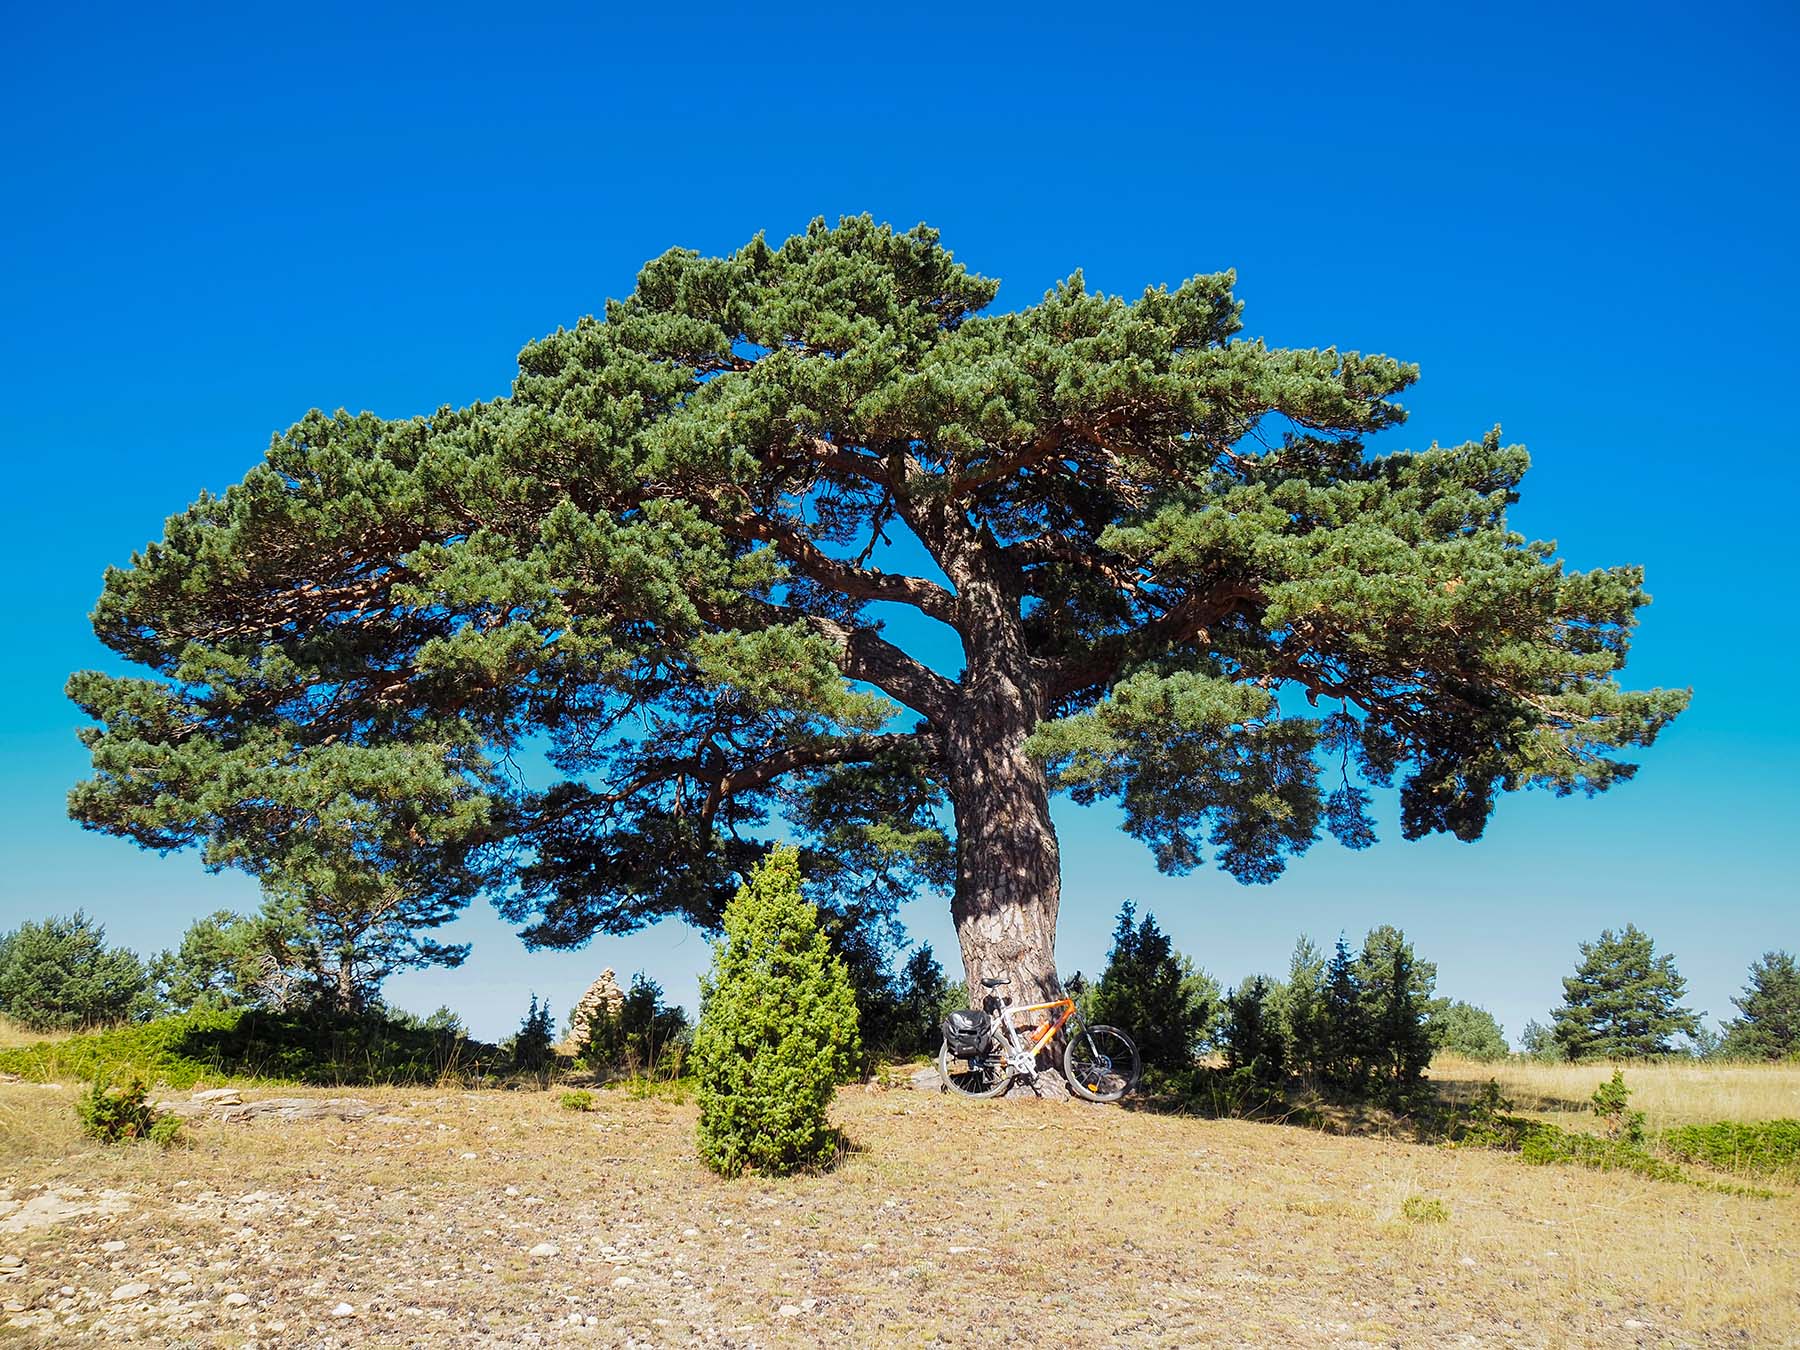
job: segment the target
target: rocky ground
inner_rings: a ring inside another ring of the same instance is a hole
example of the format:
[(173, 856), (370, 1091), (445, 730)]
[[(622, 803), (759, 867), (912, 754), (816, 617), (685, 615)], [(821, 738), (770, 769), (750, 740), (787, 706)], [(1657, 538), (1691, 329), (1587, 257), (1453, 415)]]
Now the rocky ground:
[(1272, 1126), (1187, 1119), (1056, 1101), (963, 1102), (909, 1089), (903, 1075), (893, 1090), (846, 1089), (836, 1111), (855, 1148), (832, 1173), (786, 1180), (717, 1180), (694, 1161), (692, 1105), (602, 1091), (592, 1113), (564, 1111), (555, 1092), (256, 1090), (188, 1106), (192, 1147), (103, 1149), (78, 1137), (66, 1088), (0, 1084), (0, 1342), (290, 1346), (435, 1345), (1536, 1345), (1793, 1344), (1800, 1335), (1800, 1202), (1719, 1195), (1662, 1183), (1524, 1165), (1513, 1158)]

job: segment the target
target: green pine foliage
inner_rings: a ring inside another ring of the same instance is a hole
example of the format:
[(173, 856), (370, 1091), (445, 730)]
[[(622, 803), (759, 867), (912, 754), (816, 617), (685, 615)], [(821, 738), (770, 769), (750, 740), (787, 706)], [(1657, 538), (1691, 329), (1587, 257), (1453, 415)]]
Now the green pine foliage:
[(1177, 1071), (1191, 1068), (1200, 1052), (1209, 1046), (1219, 1006), (1219, 986), (1178, 952), (1150, 913), (1137, 920), (1135, 906), (1127, 900), (1119, 910), (1108, 960), (1087, 1004), (1093, 1021), (1126, 1029), (1136, 1042), (1146, 1068)]
[(1364, 1001), (1357, 960), (1341, 934), (1324, 971), (1322, 1012), (1323, 1030), (1318, 1071), (1322, 1082), (1341, 1093), (1354, 1096), (1368, 1089), (1375, 1066), (1373, 1060), (1375, 1030), (1372, 1024), (1368, 1004)]
[(1556, 1037), (1553, 1028), (1549, 1025), (1532, 1019), (1527, 1021), (1521, 1033), (1520, 1042), (1521, 1053), (1527, 1058), (1546, 1063), (1563, 1062), (1568, 1058), (1565, 1048)]
[(142, 1020), (154, 1013), (156, 1003), (146, 968), (134, 952), (106, 946), (104, 927), (78, 909), (74, 914), (27, 922), (0, 937), (0, 1012), (30, 1031), (60, 1031)]
[(1440, 1049), (1473, 1061), (1491, 1062), (1507, 1058), (1510, 1052), (1501, 1026), (1490, 1012), (1461, 1000), (1447, 1002), (1433, 1012), (1428, 1022), (1432, 1041)]
[(1257, 976), (1245, 980), (1226, 1000), (1221, 1038), (1228, 1070), (1247, 1073), (1256, 1082), (1267, 1084), (1280, 1083), (1285, 1077), (1289, 1047), (1271, 998), (1272, 986), (1264, 976)]
[(538, 1073), (553, 1066), (556, 1060), (555, 1045), (555, 1021), (548, 999), (540, 1003), (534, 992), (519, 1030), (508, 1042), (506, 1048), (514, 1069), (527, 1073)]
[[(883, 907), (924, 889), (959, 890), (959, 914), (999, 901), (994, 869), (956, 870), (952, 820), (1001, 826), (1015, 860), (1054, 858), (1049, 791), (1119, 801), (1126, 827), (1170, 873), (1214, 863), (1246, 883), (1268, 882), (1325, 834), (1367, 847), (1372, 789), (1397, 792), (1403, 836), (1479, 836), (1503, 791), (1602, 792), (1625, 780), (1688, 695), (1619, 684), (1645, 593), (1638, 566), (1577, 570), (1511, 522), (1529, 458), (1498, 431), (1454, 445), (1372, 451), (1369, 441), (1402, 425), (1414, 364), (1337, 347), (1285, 349), (1248, 336), (1229, 271), (1126, 297), (1095, 293), (1078, 272), (1015, 313), (991, 309), (1000, 283), (967, 270), (926, 226), (902, 232), (853, 216), (713, 258), (676, 248), (645, 264), (629, 294), (523, 348), (504, 396), (405, 418), (312, 410), (279, 435), (237, 484), (170, 517), (159, 539), (107, 574), (92, 624), (125, 668), (71, 676), (93, 770), (68, 803), (80, 823), (161, 850), (190, 847), (302, 897), (344, 1012), (390, 963), (449, 959), (426, 935), (483, 894), (536, 945), (569, 946), (675, 915), (709, 930), (770, 839), (803, 838), (815, 895)], [(969, 660), (952, 678), (907, 636), (935, 625), (883, 624), (895, 604), (955, 629)], [(509, 754), (542, 743), (556, 779), (528, 789), (504, 770)], [(1054, 914), (1057, 879), (1047, 864), (1018, 905)], [(1051, 924), (1023, 964), (1054, 979)]]
[(1298, 938), (1291, 956), (1287, 980), (1274, 991), (1279, 1024), (1287, 1045), (1286, 1060), (1290, 1068), (1304, 1079), (1315, 1081), (1322, 1077), (1328, 1054), (1327, 1037), (1328, 1028), (1325, 1000), (1325, 958), (1311, 939), (1303, 935)]
[(1730, 1058), (1777, 1060), (1800, 1058), (1800, 970), (1793, 955), (1784, 951), (1769, 951), (1750, 967), (1747, 985), (1742, 996), (1732, 999), (1740, 1014), (1726, 1025), (1718, 1053)]
[(1393, 1101), (1422, 1080), (1436, 1046), (1429, 1021), (1440, 1006), (1434, 999), (1436, 964), (1419, 961), (1401, 931), (1385, 924), (1368, 933), (1356, 962), (1356, 980), (1367, 1036), (1364, 1058), (1373, 1082)]
[(1554, 1013), (1553, 1036), (1569, 1060), (1663, 1057), (1676, 1052), (1675, 1035), (1696, 1036), (1700, 1031), (1699, 1016), (1680, 1004), (1687, 988), (1670, 954), (1656, 955), (1652, 938), (1630, 923), (1621, 931), (1604, 930), (1597, 940), (1580, 944), (1580, 961), (1574, 976), (1564, 978), (1564, 1005)]
[(835, 1087), (853, 1074), (861, 1057), (855, 1000), (849, 978), (820, 925), (817, 910), (803, 897), (797, 850), (780, 846), (772, 849), (724, 911), (723, 928), (702, 993), (702, 1011), (693, 1046), (699, 1108), (698, 1145), (703, 1161), (729, 1177), (748, 1171), (778, 1175), (828, 1164), (840, 1148), (839, 1137), (826, 1120)]

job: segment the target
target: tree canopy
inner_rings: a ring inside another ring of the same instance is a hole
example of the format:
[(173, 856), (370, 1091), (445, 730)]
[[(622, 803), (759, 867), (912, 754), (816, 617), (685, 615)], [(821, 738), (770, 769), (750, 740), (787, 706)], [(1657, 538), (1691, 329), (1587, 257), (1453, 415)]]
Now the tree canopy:
[(1574, 975), (1564, 978), (1564, 1004), (1554, 1012), (1552, 1034), (1568, 1059), (1606, 1058), (1617, 1059), (1654, 1057), (1673, 1053), (1672, 1036), (1696, 1037), (1700, 1032), (1699, 1016), (1681, 1003), (1687, 988), (1671, 953), (1656, 954), (1652, 938), (1631, 923), (1621, 931), (1605, 930), (1596, 941), (1579, 944), (1581, 957)]
[[(70, 796), (77, 820), (161, 850), (199, 844), (212, 865), (338, 880), (451, 908), (485, 891), (535, 944), (568, 945), (672, 915), (712, 930), (747, 870), (782, 832), (804, 841), (816, 897), (879, 906), (920, 888), (949, 889), (967, 967), (1022, 975), (1021, 995), (1052, 985), (1058, 861), (1047, 796), (1114, 797), (1165, 871), (1213, 861), (1243, 882), (1269, 882), (1324, 830), (1355, 849), (1371, 843), (1370, 788), (1398, 784), (1403, 835), (1479, 836), (1501, 790), (1600, 791), (1624, 780), (1687, 695), (1618, 685), (1644, 588), (1637, 566), (1576, 571), (1506, 521), (1529, 461), (1497, 431), (1462, 444), (1373, 454), (1365, 439), (1401, 424), (1415, 365), (1334, 347), (1286, 350), (1245, 335), (1229, 271), (1124, 298), (1091, 292), (1078, 272), (1033, 305), (995, 313), (996, 282), (968, 272), (924, 225), (906, 232), (854, 217), (717, 258), (674, 249), (646, 265), (628, 296), (524, 348), (508, 396), (411, 418), (313, 411), (280, 435), (240, 483), (169, 518), (163, 537), (108, 574), (93, 620), (101, 640), (146, 673), (73, 675), (95, 773)], [(939, 626), (961, 661), (935, 659), (888, 621), (903, 610)], [(551, 779), (517, 768), (542, 747)]]

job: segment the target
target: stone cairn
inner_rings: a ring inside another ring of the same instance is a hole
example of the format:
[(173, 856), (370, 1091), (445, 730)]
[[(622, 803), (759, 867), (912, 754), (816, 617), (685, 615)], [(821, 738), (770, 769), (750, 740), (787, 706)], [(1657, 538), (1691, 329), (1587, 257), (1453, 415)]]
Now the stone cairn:
[(586, 1041), (593, 1021), (603, 1010), (616, 1017), (623, 1007), (625, 996), (617, 982), (613, 968), (606, 968), (584, 993), (570, 1014), (568, 1034), (559, 1049), (561, 1053), (572, 1055), (578, 1054)]

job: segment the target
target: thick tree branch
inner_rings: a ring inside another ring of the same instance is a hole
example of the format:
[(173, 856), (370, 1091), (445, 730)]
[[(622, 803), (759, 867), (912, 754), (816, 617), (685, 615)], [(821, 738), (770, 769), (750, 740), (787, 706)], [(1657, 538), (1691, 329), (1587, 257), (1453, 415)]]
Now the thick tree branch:
[(1048, 689), (1053, 700), (1064, 698), (1078, 690), (1115, 679), (1130, 661), (1145, 659), (1180, 643), (1207, 640), (1207, 629), (1242, 605), (1260, 603), (1261, 593), (1247, 582), (1229, 581), (1186, 595), (1160, 616), (1130, 631), (1103, 637), (1087, 651), (1053, 663)]
[(956, 598), (951, 592), (925, 579), (860, 567), (826, 555), (796, 527), (776, 520), (750, 516), (724, 525), (726, 532), (736, 537), (769, 542), (801, 575), (849, 598), (867, 601), (889, 601), (909, 605), (953, 627), (956, 621)]

